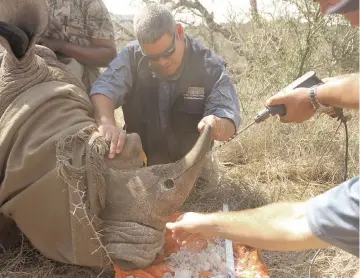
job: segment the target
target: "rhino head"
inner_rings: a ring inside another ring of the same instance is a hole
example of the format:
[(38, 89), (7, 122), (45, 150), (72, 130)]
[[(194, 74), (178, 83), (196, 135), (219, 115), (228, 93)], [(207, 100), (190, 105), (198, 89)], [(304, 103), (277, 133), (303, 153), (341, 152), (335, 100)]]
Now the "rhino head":
[(192, 188), (198, 176), (204, 162), (206, 154), (211, 144), (211, 127), (207, 126), (195, 145), (183, 159), (173, 163), (156, 165), (149, 167), (139, 168), (141, 161), (141, 143), (137, 134), (129, 134), (124, 148), (121, 154), (116, 157), (114, 161), (108, 161), (109, 170), (105, 177), (107, 186), (106, 205), (100, 217), (105, 220), (102, 232), (104, 240), (113, 259), (117, 265), (126, 270), (145, 267), (153, 261), (157, 253), (162, 248), (164, 236), (165, 223), (182, 205)]
[[(108, 170), (103, 174), (106, 184), (106, 198), (105, 207), (99, 212), (99, 218), (103, 220), (101, 228), (102, 240), (113, 262), (125, 270), (145, 267), (152, 263), (157, 253), (161, 250), (164, 240), (165, 224), (175, 211), (179, 210), (192, 188), (202, 167), (207, 152), (211, 144), (211, 128), (207, 126), (195, 145), (184, 158), (176, 162), (148, 167), (142, 167), (142, 148), (140, 137), (136, 134), (128, 134), (122, 153), (112, 160), (104, 158)], [(46, 0), (13, 0), (9, 6), (8, 0), (0, 0), (0, 42), (10, 54), (6, 59), (13, 59), (15, 67), (22, 67), (21, 61), (26, 57), (35, 56), (34, 48), (36, 37), (44, 32), (47, 26), (49, 19)]]

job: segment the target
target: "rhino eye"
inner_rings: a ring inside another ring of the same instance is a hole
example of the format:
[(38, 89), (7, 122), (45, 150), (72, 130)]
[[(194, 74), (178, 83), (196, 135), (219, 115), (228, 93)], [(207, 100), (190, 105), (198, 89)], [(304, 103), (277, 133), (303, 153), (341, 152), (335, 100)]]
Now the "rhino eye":
[(172, 189), (174, 188), (174, 184), (175, 184), (173, 180), (171, 179), (167, 179), (166, 181), (165, 179), (164, 186), (166, 189)]

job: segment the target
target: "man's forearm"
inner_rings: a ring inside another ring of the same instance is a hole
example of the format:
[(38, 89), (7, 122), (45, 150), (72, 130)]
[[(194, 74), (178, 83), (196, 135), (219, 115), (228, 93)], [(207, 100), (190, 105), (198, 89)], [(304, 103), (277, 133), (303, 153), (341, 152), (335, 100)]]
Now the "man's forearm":
[(353, 73), (348, 73), (350, 74), (345, 74), (331, 77), (323, 78), (322, 79), (325, 83), (331, 81), (339, 80), (347, 77), (352, 76), (355, 74)]
[(216, 136), (218, 141), (226, 141), (230, 139), (235, 133), (236, 129), (235, 130), (235, 125), (233, 121), (227, 118), (219, 118), (219, 119), (216, 125), (216, 131), (215, 129)]
[(115, 108), (113, 103), (107, 96), (100, 94), (94, 94), (90, 96), (90, 99), (94, 107), (94, 114), (96, 123), (98, 126), (105, 125), (111, 125), (116, 126), (115, 118), (114, 116), (114, 112)]
[(348, 75), (342, 78), (332, 79), (328, 82), (322, 85), (317, 88), (317, 95), (318, 101), (322, 104), (331, 106), (335, 106), (343, 108), (358, 109), (359, 107), (359, 74), (351, 74), (353, 75)]
[(67, 42), (63, 42), (57, 51), (67, 56), (72, 57), (82, 64), (90, 66), (102, 67), (106, 67), (116, 56), (116, 50), (112, 48), (108, 47), (94, 46), (83, 46)]
[(235, 212), (222, 212), (205, 214), (207, 226), (205, 228), (210, 236), (217, 236), (229, 239), (242, 244), (267, 250), (287, 251), (294, 250), (302, 250), (310, 248), (320, 248), (328, 245), (321, 241), (310, 232), (305, 213), (305, 203), (278, 203), (250, 210)]

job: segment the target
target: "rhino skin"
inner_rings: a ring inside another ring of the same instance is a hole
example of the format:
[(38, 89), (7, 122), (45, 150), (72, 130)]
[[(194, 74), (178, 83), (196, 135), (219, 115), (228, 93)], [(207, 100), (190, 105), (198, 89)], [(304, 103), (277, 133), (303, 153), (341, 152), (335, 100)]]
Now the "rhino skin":
[(207, 126), (195, 145), (184, 158), (173, 163), (142, 167), (142, 146), (138, 134), (128, 134), (122, 153), (112, 160), (107, 159), (108, 143), (98, 134), (93, 115), (92, 105), (81, 81), (82, 66), (72, 58), (60, 63), (52, 51), (35, 43), (37, 37), (45, 31), (49, 17), (46, 0), (12, 0), (10, 6), (8, 0), (0, 0), (0, 44), (3, 48), (0, 58), (0, 166), (2, 170), (0, 192), (0, 212), (7, 217), (0, 217), (0, 227), (5, 230), (10, 216), (31, 242), (44, 256), (59, 262), (109, 270), (115, 264), (126, 270), (143, 268), (151, 264), (163, 246), (165, 223), (180, 208), (194, 185), (211, 144), (211, 128)]

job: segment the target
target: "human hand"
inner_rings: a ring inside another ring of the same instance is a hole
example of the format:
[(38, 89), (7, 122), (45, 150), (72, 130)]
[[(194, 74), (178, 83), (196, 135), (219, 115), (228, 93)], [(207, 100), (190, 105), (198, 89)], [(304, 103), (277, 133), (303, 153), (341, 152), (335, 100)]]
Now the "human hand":
[(198, 124), (198, 129), (200, 133), (202, 133), (206, 125), (210, 125), (212, 128), (212, 138), (213, 140), (217, 140), (221, 139), (225, 132), (225, 127), (223, 123), (221, 122), (221, 118), (218, 117), (213, 115), (208, 115), (210, 116), (205, 116)]
[(119, 154), (122, 150), (126, 140), (126, 132), (120, 128), (116, 126), (112, 125), (100, 125), (98, 128), (100, 135), (104, 137), (106, 141), (110, 142), (110, 149), (109, 153), (108, 158), (111, 159), (115, 157), (115, 154)]
[(39, 37), (37, 41), (37, 44), (44, 46), (50, 49), (54, 52), (60, 52), (60, 51), (66, 42), (65, 42), (61, 40), (54, 39), (42, 37)]
[(266, 101), (266, 105), (284, 104), (286, 108), (286, 116), (278, 116), (279, 120), (284, 123), (301, 123), (311, 118), (315, 113), (315, 111), (310, 100), (310, 97), (308, 92), (309, 88), (299, 88), (286, 92), (282, 91), (271, 97)]
[(189, 244), (193, 242), (200, 237), (210, 237), (212, 229), (211, 230), (210, 220), (207, 214), (203, 214), (191, 212), (188, 212), (178, 217), (177, 222), (170, 222), (166, 223), (166, 228), (172, 230), (172, 237), (176, 240), (178, 244), (185, 245)]

